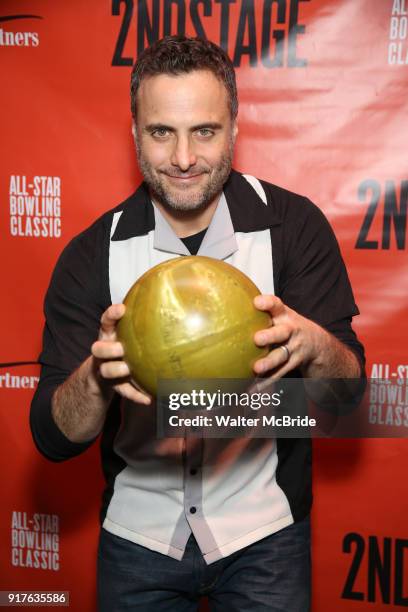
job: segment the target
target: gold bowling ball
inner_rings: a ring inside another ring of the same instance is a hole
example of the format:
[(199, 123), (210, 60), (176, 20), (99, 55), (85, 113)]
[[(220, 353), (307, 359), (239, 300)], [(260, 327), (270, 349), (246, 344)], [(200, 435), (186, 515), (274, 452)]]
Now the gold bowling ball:
[(253, 298), (261, 292), (245, 274), (225, 262), (202, 256), (183, 256), (167, 261), (148, 270), (130, 289), (124, 301), (127, 310), (117, 326), (118, 337), (124, 346), (125, 359), (131, 371), (131, 376), (138, 385), (153, 395), (157, 394), (158, 379), (173, 379), (252, 378), (254, 374), (252, 368), (255, 361), (268, 353), (268, 349), (257, 347), (253, 339), (254, 333), (270, 325), (270, 315), (256, 309), (253, 304)]

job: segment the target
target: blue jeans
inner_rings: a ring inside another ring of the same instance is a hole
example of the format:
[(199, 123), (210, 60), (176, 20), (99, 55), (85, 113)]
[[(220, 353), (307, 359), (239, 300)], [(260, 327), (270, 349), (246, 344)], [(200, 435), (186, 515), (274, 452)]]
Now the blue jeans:
[(137, 610), (145, 612), (197, 612), (200, 598), (208, 597), (210, 612), (307, 612), (310, 608), (310, 521), (308, 517), (302, 521), (289, 526), (253, 544), (207, 566), (193, 535), (189, 538), (183, 558), (179, 561), (116, 536), (102, 529), (100, 538), (98, 554), (98, 599), (100, 612), (121, 612), (125, 610)]

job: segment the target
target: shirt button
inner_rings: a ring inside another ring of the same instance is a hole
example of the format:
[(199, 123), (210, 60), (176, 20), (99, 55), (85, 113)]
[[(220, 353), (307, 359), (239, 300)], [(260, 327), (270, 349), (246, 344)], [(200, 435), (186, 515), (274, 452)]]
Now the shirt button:
[(194, 507), (190, 507), (190, 513), (194, 514), (194, 512), (195, 514), (197, 510), (196, 507), (192, 506)]
[(197, 473), (197, 469), (193, 468), (191, 469), (190, 470), (190, 474), (192, 475), (196, 475)]

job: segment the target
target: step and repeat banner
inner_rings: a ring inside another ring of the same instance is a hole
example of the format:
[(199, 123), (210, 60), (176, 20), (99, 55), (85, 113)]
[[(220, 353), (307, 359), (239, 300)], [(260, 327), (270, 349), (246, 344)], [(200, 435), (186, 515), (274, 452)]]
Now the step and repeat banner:
[(361, 313), (353, 325), (367, 348), (367, 375), (377, 379), (366, 417), (371, 423), (399, 428), (399, 439), (320, 440), (314, 442), (313, 612), (391, 610), (408, 607), (408, 489), (406, 480), (408, 416), (404, 382), (408, 375), (407, 266), (408, 1), (400, 0), (98, 0), (59, 2), (52, 0), (4, 0), (0, 1), (1, 113), (0, 218), (1, 235), (2, 329), (0, 384), (0, 461), (2, 468), (2, 502), (0, 506), (0, 591), (37, 590), (69, 593), (71, 610), (89, 612), (95, 609), (95, 565), (99, 505), (103, 482), (97, 445), (80, 457), (63, 464), (49, 464), (34, 448), (28, 428), (29, 405), (40, 374), (38, 364), (43, 322), (42, 302), (56, 258), (68, 241), (101, 214), (130, 195), (140, 181), (133, 148), (129, 102), (129, 79), (132, 65), (141, 50), (169, 32), (204, 36), (226, 48), (237, 70), (240, 104), (236, 168), (310, 197), (325, 213), (337, 234)]

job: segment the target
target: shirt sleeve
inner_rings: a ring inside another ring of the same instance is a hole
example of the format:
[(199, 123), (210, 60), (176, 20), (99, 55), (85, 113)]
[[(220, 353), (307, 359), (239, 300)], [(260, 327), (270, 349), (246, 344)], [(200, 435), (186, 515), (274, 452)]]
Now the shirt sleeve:
[(30, 417), (30, 425), (34, 441), (39, 451), (50, 460), (59, 461), (75, 456), (87, 449), (93, 441), (81, 444), (71, 442), (60, 430), (55, 423), (51, 413), (51, 401), (54, 392), (89, 355), (91, 346), (98, 336), (101, 315), (109, 305), (108, 284), (104, 283), (106, 271), (104, 264), (103, 235), (100, 228), (92, 227), (72, 241), (63, 252), (58, 261), (52, 276), (45, 300), (44, 309), (46, 320), (43, 335), (43, 347), (39, 359), (42, 366), (40, 380), (31, 404)]
[(350, 349), (354, 353), (358, 360), (361, 367), (361, 373), (363, 378), (365, 378), (365, 362), (366, 364), (364, 347), (357, 337), (355, 332), (352, 327), (352, 323), (351, 318), (347, 318), (331, 323), (325, 326), (326, 330), (333, 335)]

